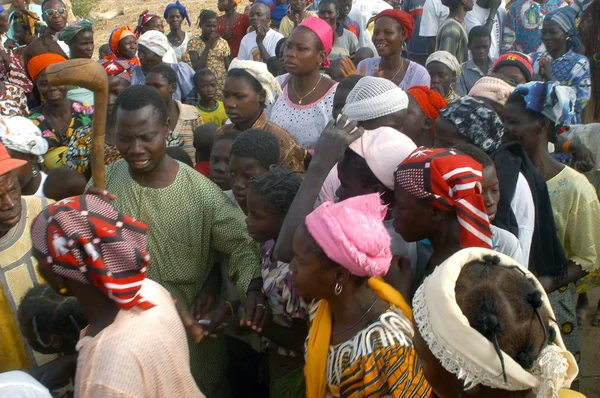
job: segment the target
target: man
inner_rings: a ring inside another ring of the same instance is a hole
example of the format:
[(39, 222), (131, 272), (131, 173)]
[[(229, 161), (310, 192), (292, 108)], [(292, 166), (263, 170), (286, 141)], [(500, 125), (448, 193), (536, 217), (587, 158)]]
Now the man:
[(470, 30), (468, 37), (468, 48), (471, 55), (471, 59), (461, 65), (461, 73), (457, 79), (455, 91), (461, 96), (467, 95), (478, 80), (482, 77), (490, 75), (493, 63), (493, 59), (489, 55), (491, 44), (490, 33), (487, 27), (483, 26), (477, 26)]
[(29, 60), (35, 56), (45, 53), (55, 53), (61, 55), (66, 58), (69, 58), (70, 52), (68, 45), (62, 41), (53, 38), (66, 27), (68, 18), (68, 12), (64, 3), (60, 0), (49, 0), (42, 3), (42, 16), (44, 21), (47, 25), (47, 29), (45, 29), (41, 36), (33, 40), (26, 48), (23, 55), (23, 64), (28, 65)]
[[(116, 145), (123, 159), (109, 165), (106, 171), (106, 187), (117, 209), (149, 225), (148, 248), (153, 263), (148, 270), (148, 277), (164, 286), (185, 308), (190, 308), (207, 282), (217, 251), (229, 256), (229, 275), (242, 299), (246, 297), (251, 280), (260, 276), (260, 259), (257, 246), (247, 234), (243, 214), (222, 192), (218, 187), (192, 168), (184, 167), (165, 154), (169, 122), (166, 103), (155, 89), (137, 84), (126, 89), (118, 97), (114, 105), (114, 116), (117, 141)], [(221, 333), (216, 339), (205, 339), (198, 345), (190, 341), (190, 353), (191, 371), (202, 392), (209, 396), (227, 396), (229, 392), (225, 377), (226, 351)], [(88, 192), (95, 193), (99, 191), (95, 187)]]
[(414, 29), (412, 37), (407, 44), (407, 53), (410, 60), (418, 63), (424, 66), (428, 56), (427, 45), (427, 38), (422, 35), (420, 30), (425, 0), (405, 0), (402, 5), (402, 9), (410, 14), (414, 19)]
[(32, 350), (20, 332), (17, 321), (17, 310), (23, 295), (29, 290), (41, 282), (36, 270), (37, 261), (33, 258), (30, 234), (30, 225), (33, 220), (49, 203), (47, 199), (33, 196), (22, 197), (16, 171), (27, 163), (25, 161), (11, 158), (5, 146), (0, 143), (0, 336), (0, 373), (20, 369), (35, 367), (46, 362), (53, 357), (43, 355)]
[(241, 41), (238, 55), (238, 59), (243, 60), (252, 60), (267, 63), (270, 57), (276, 56), (276, 45), (284, 36), (269, 27), (270, 19), (270, 9), (265, 3), (257, 2), (250, 8), (250, 23), (253, 31), (245, 35)]
[(444, 6), (440, 0), (426, 0), (423, 8), (423, 12), (420, 24), (420, 36), (427, 38), (427, 51), (429, 55), (435, 52), (436, 44), (436, 39), (439, 29), (448, 17), (449, 13), (448, 7)]
[(374, 16), (387, 9), (392, 9), (391, 5), (383, 0), (352, 0), (352, 8), (349, 13), (349, 17), (358, 24), (359, 28), (358, 47), (366, 47), (370, 48), (374, 51), (376, 51), (371, 39), (371, 35), (368, 29), (369, 23)]
[(501, 5), (501, 0), (477, 0), (473, 7), (473, 9), (466, 14), (464, 22), (469, 33), (475, 26), (485, 26), (491, 34), (491, 46), (489, 50), (489, 57), (495, 60), (500, 56), (500, 49), (502, 41), (503, 23), (506, 16), (506, 11)]

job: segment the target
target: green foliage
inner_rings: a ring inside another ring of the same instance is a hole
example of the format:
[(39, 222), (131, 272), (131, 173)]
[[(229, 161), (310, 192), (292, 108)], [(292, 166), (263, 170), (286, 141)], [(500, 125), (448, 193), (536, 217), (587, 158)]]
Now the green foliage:
[(79, 18), (87, 18), (92, 10), (100, 4), (100, 0), (72, 0), (72, 10), (74, 15)]

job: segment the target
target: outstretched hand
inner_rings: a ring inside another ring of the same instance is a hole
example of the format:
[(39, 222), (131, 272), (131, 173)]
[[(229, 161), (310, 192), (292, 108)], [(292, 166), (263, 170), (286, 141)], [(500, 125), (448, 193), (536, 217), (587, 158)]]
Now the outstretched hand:
[(93, 186), (91, 187), (85, 191), (85, 194), (89, 194), (101, 196), (111, 201), (116, 199), (116, 195), (108, 192), (107, 190)]
[(332, 120), (327, 125), (323, 131), (316, 145), (313, 157), (311, 163), (318, 162), (325, 162), (332, 167), (341, 160), (345, 151), (351, 143), (360, 138), (364, 132), (363, 127), (357, 127), (357, 121), (349, 122), (347, 116), (341, 114), (337, 121)]
[(252, 291), (247, 293), (247, 297), (239, 308), (238, 311), (238, 316), (240, 320), (239, 325), (241, 327), (248, 327), (257, 332), (260, 333), (263, 329), (272, 319), (272, 314), (265, 296), (259, 291)]

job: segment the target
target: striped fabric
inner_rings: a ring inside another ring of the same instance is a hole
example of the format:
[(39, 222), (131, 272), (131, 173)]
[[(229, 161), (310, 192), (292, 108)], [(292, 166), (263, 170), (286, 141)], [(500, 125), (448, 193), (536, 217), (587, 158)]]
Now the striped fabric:
[(434, 206), (445, 211), (455, 211), (460, 227), (460, 240), (462, 248), (479, 247), (492, 249), (492, 235), (484, 201), (481, 194), (482, 166), (470, 157), (451, 149), (436, 149), (419, 147), (397, 167), (395, 174), (396, 183), (415, 197), (428, 200)]

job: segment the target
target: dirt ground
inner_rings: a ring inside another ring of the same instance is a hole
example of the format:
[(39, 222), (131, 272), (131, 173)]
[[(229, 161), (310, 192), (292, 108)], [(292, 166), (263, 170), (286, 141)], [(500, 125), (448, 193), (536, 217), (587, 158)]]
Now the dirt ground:
[(596, 288), (591, 292), (588, 295), (591, 308), (588, 314), (588, 318), (586, 323), (580, 330), (580, 335), (582, 358), (582, 365), (583, 376), (580, 385), (580, 391), (589, 398), (595, 398), (600, 397), (600, 327), (593, 327), (589, 325), (597, 311), (595, 309), (600, 297), (600, 288)]

